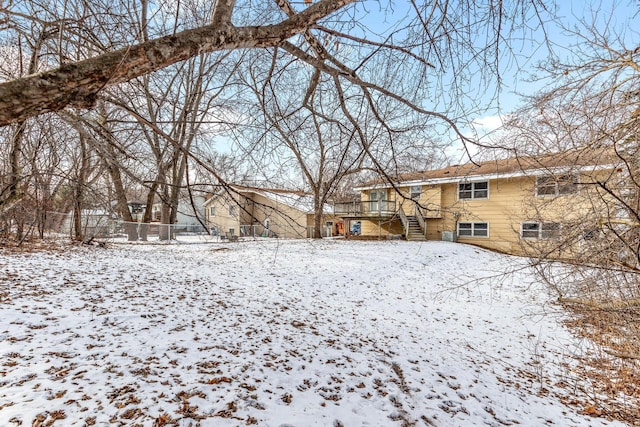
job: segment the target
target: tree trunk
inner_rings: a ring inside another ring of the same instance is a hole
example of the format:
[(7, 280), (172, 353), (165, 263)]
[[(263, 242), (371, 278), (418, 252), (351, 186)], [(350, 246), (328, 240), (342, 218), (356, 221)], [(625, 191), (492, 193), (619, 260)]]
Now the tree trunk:
[(76, 191), (73, 210), (73, 239), (76, 241), (83, 241), (82, 213), (81, 215), (82, 208), (79, 197), (80, 197), (80, 191)]
[(73, 212), (74, 222), (74, 239), (77, 241), (83, 241), (86, 237), (82, 225), (82, 213), (84, 194), (84, 187), (86, 183), (87, 171), (89, 162), (86, 143), (84, 135), (79, 134), (80, 152), (80, 162), (75, 185)]
[(171, 224), (170, 220), (171, 212), (171, 206), (167, 202), (163, 201), (161, 208), (161, 221), (159, 233), (159, 240), (164, 241), (170, 240), (172, 236), (171, 235)]
[(321, 202), (319, 194), (314, 194), (314, 219), (313, 238), (317, 238), (321, 239), (323, 237), (322, 234), (323, 207), (323, 203)]
[(147, 195), (146, 202), (146, 206), (139, 232), (140, 240), (144, 241), (148, 241), (148, 235), (149, 225), (152, 219), (152, 207), (155, 199), (155, 195), (158, 187), (159, 176), (152, 184)]
[[(138, 241), (138, 234), (137, 225), (134, 221), (130, 210), (128, 206), (128, 202), (119, 167), (110, 160), (106, 160), (107, 168), (114, 186), (117, 203), (117, 209), (122, 218), (125, 223), (124, 227), (129, 241)], [(111, 154), (116, 154), (112, 152)]]

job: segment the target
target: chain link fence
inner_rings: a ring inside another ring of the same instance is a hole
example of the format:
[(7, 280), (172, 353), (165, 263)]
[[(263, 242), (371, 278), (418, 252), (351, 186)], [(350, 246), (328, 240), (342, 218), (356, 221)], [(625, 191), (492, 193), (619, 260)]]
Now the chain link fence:
[[(80, 223), (82, 237), (84, 241), (126, 242), (201, 241), (227, 241), (250, 240), (268, 238), (281, 238), (285, 239), (298, 238), (314, 238), (314, 227), (303, 228), (271, 223), (268, 228), (261, 224), (253, 225), (240, 225), (238, 232), (224, 232), (214, 227), (208, 231), (199, 224), (163, 224), (156, 222), (149, 223), (133, 222), (127, 222), (111, 218), (109, 214), (97, 211), (83, 212)], [(48, 239), (64, 239), (75, 238), (76, 234), (74, 217), (72, 213), (46, 212), (43, 236)], [(322, 237), (331, 237), (333, 233), (332, 227), (326, 226), (321, 229)]]

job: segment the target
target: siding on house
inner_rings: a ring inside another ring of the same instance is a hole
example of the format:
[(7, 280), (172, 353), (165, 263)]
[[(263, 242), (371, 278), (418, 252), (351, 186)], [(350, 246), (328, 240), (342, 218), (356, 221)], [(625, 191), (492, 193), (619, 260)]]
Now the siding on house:
[(268, 217), (270, 224), (270, 230), (279, 237), (298, 238), (303, 238), (307, 236), (307, 213), (299, 210), (277, 200), (273, 200), (262, 195), (253, 193), (251, 196), (253, 207), (253, 218), (246, 218), (248, 224), (260, 223), (264, 225)]
[[(309, 229), (313, 227), (315, 215), (309, 212), (312, 206), (310, 197), (298, 192), (283, 190), (268, 190), (239, 187), (233, 191), (212, 197), (205, 204), (208, 229), (215, 229), (222, 234), (231, 234), (231, 229), (236, 236), (248, 235), (291, 238), (302, 238), (311, 237)], [(330, 208), (326, 207), (326, 212), (321, 219), (322, 226), (326, 221), (337, 222), (338, 218), (329, 213)], [(215, 212), (210, 212), (213, 206)]]
[[(457, 235), (457, 241), (509, 253), (522, 254), (525, 247), (544, 246), (544, 239), (522, 239), (521, 234), (521, 224), (531, 222), (557, 224), (581, 222), (597, 226), (598, 213), (603, 207), (602, 197), (591, 183), (615, 178), (615, 167), (607, 156), (599, 157), (581, 152), (575, 153), (589, 160), (586, 164), (572, 164), (570, 156), (564, 156), (559, 160), (554, 157), (522, 160), (521, 164), (529, 165), (530, 169), (518, 170), (513, 159), (477, 165), (463, 165), (441, 170), (408, 175), (406, 181), (400, 180), (396, 185), (397, 191), (379, 182), (373, 182), (367, 187), (361, 188), (361, 201), (369, 201), (372, 191), (381, 192), (408, 216), (415, 213), (416, 205), (411, 198), (411, 189), (420, 186), (420, 195), (416, 202), (425, 209), (421, 209), (427, 225), (426, 236), (428, 240), (441, 240), (444, 232), (457, 232), (460, 222), (468, 233), (470, 227), (478, 227), (477, 236)], [(575, 175), (578, 179), (577, 191), (566, 194), (536, 195), (536, 179), (541, 176), (556, 177), (564, 175)], [(362, 219), (362, 236), (379, 237), (404, 233), (400, 219), (396, 216), (380, 221)], [(485, 187), (479, 183), (480, 192), (476, 194), (468, 184), (488, 182), (487, 197), (483, 197), (482, 191)], [(459, 183), (467, 183), (465, 196), (469, 196), (469, 191), (478, 198), (459, 198)], [(551, 162), (552, 168), (545, 168), (544, 161)], [(465, 175), (457, 175), (461, 170)]]
[(376, 220), (361, 220), (361, 235), (364, 236), (385, 238), (393, 236), (398, 236), (403, 234), (403, 229), (401, 223), (396, 220), (391, 221), (389, 220), (380, 220), (379, 222)]
[[(208, 200), (205, 204), (205, 214), (207, 227), (210, 231), (214, 230), (220, 234), (228, 233), (230, 235), (233, 230), (233, 234), (237, 236), (239, 234), (240, 226), (240, 206), (238, 202), (232, 201), (230, 197), (226, 196), (219, 196)], [(230, 215), (229, 210), (229, 206), (233, 206), (235, 210)], [(211, 208), (215, 208), (212, 215)]]

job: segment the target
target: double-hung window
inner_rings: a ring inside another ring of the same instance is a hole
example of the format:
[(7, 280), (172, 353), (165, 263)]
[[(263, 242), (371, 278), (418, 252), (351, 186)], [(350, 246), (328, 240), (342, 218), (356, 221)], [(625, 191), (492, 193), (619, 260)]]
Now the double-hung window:
[(481, 181), (477, 182), (462, 182), (458, 184), (458, 197), (460, 200), (467, 199), (487, 199), (488, 197), (489, 185), (488, 181)]
[(552, 222), (522, 222), (521, 225), (521, 238), (526, 239), (551, 239), (559, 237), (561, 227), (560, 223)]
[(488, 237), (488, 222), (459, 222), (457, 232), (459, 237)]
[(370, 193), (370, 205), (369, 207), (371, 212), (379, 212), (387, 210), (388, 203), (386, 200), (387, 194), (387, 190), (371, 190)]
[(536, 196), (554, 196), (572, 194), (576, 193), (578, 190), (578, 177), (573, 174), (566, 174), (568, 175), (550, 176), (540, 176), (536, 178)]
[(420, 198), (422, 190), (422, 187), (419, 185), (415, 185), (417, 186), (411, 186), (410, 189), (410, 198), (414, 200), (416, 200)]

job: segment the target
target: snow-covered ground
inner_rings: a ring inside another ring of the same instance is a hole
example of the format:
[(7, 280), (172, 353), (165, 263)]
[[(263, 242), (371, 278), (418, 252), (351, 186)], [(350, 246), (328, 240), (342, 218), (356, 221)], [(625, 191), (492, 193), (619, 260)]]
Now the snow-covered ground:
[(284, 241), (268, 240), (225, 244), (113, 245), (107, 248), (71, 248), (62, 252), (0, 253), (0, 425), (40, 426), (57, 419), (55, 425), (175, 425), (230, 426), (254, 424), (264, 426), (542, 426), (586, 426), (617, 425), (579, 414), (580, 406), (565, 407), (558, 398), (567, 391), (568, 354), (576, 344), (523, 260), (463, 245), (443, 242)]

